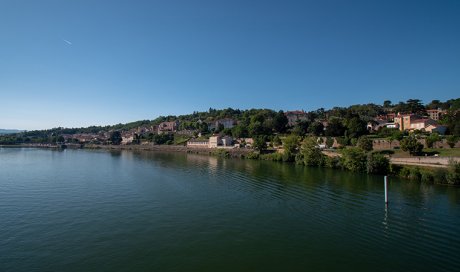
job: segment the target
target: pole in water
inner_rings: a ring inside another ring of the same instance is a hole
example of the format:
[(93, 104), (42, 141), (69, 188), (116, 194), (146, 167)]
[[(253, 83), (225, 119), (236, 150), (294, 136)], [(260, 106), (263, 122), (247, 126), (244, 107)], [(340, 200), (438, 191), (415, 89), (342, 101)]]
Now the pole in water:
[(388, 205), (388, 187), (387, 180), (387, 176), (384, 176), (384, 188), (385, 200), (385, 204)]

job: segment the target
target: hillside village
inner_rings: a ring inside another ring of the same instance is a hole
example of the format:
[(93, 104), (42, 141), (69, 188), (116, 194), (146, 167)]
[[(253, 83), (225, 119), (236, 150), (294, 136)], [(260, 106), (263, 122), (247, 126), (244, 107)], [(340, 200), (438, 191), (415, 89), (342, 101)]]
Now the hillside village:
[(283, 143), (282, 139), (289, 135), (308, 136), (317, 136), (321, 148), (340, 148), (347, 145), (354, 145), (359, 138), (364, 136), (372, 139), (374, 149), (398, 148), (399, 140), (410, 135), (416, 135), (419, 141), (426, 145), (426, 138), (433, 134), (437, 136), (436, 146), (448, 147), (446, 135), (452, 135), (451, 140), (460, 135), (459, 109), (460, 99), (453, 99), (443, 102), (435, 100), (425, 106), (417, 98), (393, 105), (388, 100), (381, 105), (370, 104), (362, 105), (354, 105), (347, 108), (336, 107), (329, 110), (320, 109), (308, 112), (303, 110), (275, 111), (266, 109), (236, 110), (231, 108), (220, 110), (210, 108), (208, 112), (195, 112), (189, 115), (160, 117), (151, 121), (147, 120), (105, 127), (92, 127), (76, 129), (58, 128), (50, 130), (23, 132), (15, 135), (1, 136), (0, 143), (5, 144), (27, 143), (42, 144), (63, 143), (67, 144), (164, 145), (185, 145), (190, 148), (229, 148), (282, 149)]

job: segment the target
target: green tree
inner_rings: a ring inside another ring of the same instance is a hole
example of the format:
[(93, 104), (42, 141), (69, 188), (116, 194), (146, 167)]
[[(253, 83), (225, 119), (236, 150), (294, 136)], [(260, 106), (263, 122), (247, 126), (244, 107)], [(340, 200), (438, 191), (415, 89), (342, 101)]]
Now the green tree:
[(351, 138), (350, 140), (350, 144), (353, 146), (357, 146), (358, 140), (357, 138)]
[(59, 143), (64, 143), (65, 142), (65, 138), (61, 135), (57, 137), (56, 142)]
[(265, 135), (269, 134), (266, 128), (267, 127), (264, 127), (263, 123), (259, 121), (254, 121), (256, 122), (251, 122), (251, 123), (248, 128), (249, 135), (252, 137), (258, 136), (259, 135)]
[(206, 133), (209, 131), (208, 124), (206, 122), (203, 122), (199, 123), (198, 127), (201, 133)]
[(393, 130), (393, 131), (390, 136), (387, 137), (388, 142), (389, 141), (390, 147), (391, 149), (391, 143), (396, 140), (400, 141), (402, 140), (404, 135), (401, 131), (397, 130)]
[(368, 133), (367, 126), (366, 122), (365, 122), (358, 117), (354, 117), (350, 119), (346, 119), (347, 135), (350, 138), (359, 138), (359, 137)]
[(408, 112), (415, 113), (421, 113), (425, 112), (425, 108), (422, 103), (421, 100), (417, 99), (410, 99), (406, 101)]
[(446, 137), (447, 143), (451, 148), (454, 148), (456, 144), (458, 141), (458, 137), (454, 135), (450, 135)]
[(303, 142), (301, 146), (301, 151), (300, 151), (303, 164), (307, 166), (321, 166), (324, 164), (325, 160), (325, 156), (321, 151), (318, 146), (315, 138), (311, 137), (307, 137)]
[(354, 147), (350, 147), (342, 150), (342, 165), (347, 169), (351, 171), (358, 172), (362, 172), (366, 171), (367, 167), (367, 157), (366, 152), (359, 148)]
[(170, 134), (155, 134), (153, 137), (153, 142), (156, 144), (160, 145), (167, 144), (171, 144), (174, 140), (174, 135)]
[(383, 175), (388, 173), (390, 164), (389, 163), (389, 159), (382, 155), (383, 154), (375, 153), (369, 153), (367, 157), (366, 169), (367, 173), (376, 174), (381, 174)]
[(282, 142), (279, 136), (277, 134), (273, 139), (273, 144), (276, 146), (281, 146), (282, 144)]
[(113, 131), (110, 135), (110, 140), (113, 145), (119, 145), (122, 141), (122, 137), (120, 131)]
[(299, 138), (295, 135), (290, 135), (283, 140), (283, 150), (284, 148), (283, 157), (283, 161), (293, 161), (295, 157), (299, 143)]
[(312, 134), (316, 136), (321, 136), (323, 134), (324, 130), (324, 124), (323, 126), (322, 122), (314, 122), (308, 127), (307, 131)]
[(426, 137), (425, 141), (426, 139), (426, 144), (428, 148), (432, 148), (434, 143), (440, 141), (441, 139), (441, 138), (438, 133), (433, 133), (431, 134), (427, 137)]
[(254, 143), (253, 145), (254, 149), (255, 149), (261, 152), (267, 148), (266, 141), (264, 136), (258, 136), (254, 137)]
[(392, 102), (389, 100), (385, 100), (383, 103), (383, 107), (386, 108), (390, 108), (392, 106)]
[(448, 172), (446, 176), (447, 182), (449, 184), (455, 185), (459, 185), (460, 183), (460, 163), (453, 160), (452, 159), (449, 163)]
[(327, 137), (326, 140), (326, 146), (327, 148), (331, 148), (332, 147), (334, 143), (334, 139), (331, 137)]
[(349, 139), (346, 137), (336, 137), (337, 143), (341, 146), (343, 147), (348, 145), (349, 143)]
[(292, 130), (292, 133), (302, 136), (306, 134), (308, 131), (309, 126), (309, 122), (305, 120), (302, 120), (297, 122)]
[(422, 152), (423, 148), (423, 145), (417, 141), (417, 139), (413, 136), (409, 136), (400, 141), (401, 149), (404, 151), (408, 152), (412, 155), (418, 154)]
[(232, 136), (235, 138), (244, 138), (248, 137), (248, 132), (245, 126), (239, 124), (239, 125), (233, 127), (232, 130)]
[(367, 152), (373, 150), (373, 144), (372, 140), (367, 137), (363, 136), (361, 137), (360, 137), (357, 143), (357, 146), (363, 150)]
[(345, 132), (345, 128), (340, 119), (336, 118), (332, 118), (329, 122), (325, 132), (326, 132), (326, 136), (331, 136), (335, 137), (339, 136), (343, 136)]
[(224, 130), (224, 125), (220, 123), (219, 123), (214, 132), (217, 133), (218, 133)]
[(278, 111), (280, 112), (276, 113), (273, 119), (273, 127), (275, 131), (279, 133), (283, 133), (286, 131), (286, 127), (288, 123), (288, 120), (283, 111)]

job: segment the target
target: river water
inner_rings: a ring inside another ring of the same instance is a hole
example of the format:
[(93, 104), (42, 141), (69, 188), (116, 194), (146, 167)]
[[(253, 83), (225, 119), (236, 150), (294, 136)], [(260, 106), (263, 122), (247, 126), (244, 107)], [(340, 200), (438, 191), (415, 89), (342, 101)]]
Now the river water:
[(460, 271), (460, 188), (437, 186), (391, 179), (389, 183), (389, 207), (385, 208), (383, 192), (383, 177), (358, 174), (335, 170), (311, 168), (272, 162), (224, 159), (199, 155), (157, 153), (153, 152), (68, 150), (58, 151), (38, 149), (0, 148), (0, 271)]

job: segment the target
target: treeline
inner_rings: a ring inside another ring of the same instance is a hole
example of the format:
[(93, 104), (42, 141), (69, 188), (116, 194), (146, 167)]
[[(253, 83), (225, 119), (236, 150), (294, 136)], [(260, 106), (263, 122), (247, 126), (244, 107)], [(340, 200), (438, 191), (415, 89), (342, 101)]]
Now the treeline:
[[(392, 112), (426, 114), (427, 109), (440, 108), (447, 111), (438, 122), (447, 126), (447, 133), (460, 136), (460, 98), (445, 101), (433, 100), (425, 106), (419, 99), (412, 99), (394, 104), (388, 100), (381, 105), (373, 104), (354, 105), (347, 107), (337, 107), (327, 110), (323, 108), (307, 112), (305, 120), (299, 121), (292, 127), (287, 126), (288, 122), (285, 112), (268, 109), (256, 109), (242, 110), (229, 108), (220, 110), (211, 108), (205, 112), (193, 112), (192, 114), (176, 116), (161, 116), (153, 120), (144, 120), (123, 124), (108, 126), (92, 126), (84, 128), (55, 128), (47, 130), (28, 131), (16, 134), (0, 136), (0, 144), (8, 144), (33, 142), (49, 142), (64, 134), (95, 134), (116, 131), (129, 131), (141, 127), (152, 127), (166, 121), (179, 121), (179, 130), (192, 130), (204, 133), (218, 133), (228, 135), (238, 139), (247, 137), (260, 138), (265, 141), (272, 141), (278, 135), (282, 134), (303, 136), (307, 135), (336, 137), (340, 137), (345, 144), (349, 144), (356, 140), (360, 137), (369, 133), (367, 129), (367, 122), (380, 115)], [(208, 124), (223, 118), (230, 118), (237, 122), (236, 126), (226, 129), (221, 126), (211, 131)], [(383, 128), (377, 135), (384, 137), (399, 133), (394, 129)], [(154, 136), (139, 135), (143, 138)], [(161, 138), (158, 142), (163, 142)]]
[[(341, 150), (334, 156), (327, 156), (318, 147), (318, 138), (314, 137), (309, 137), (303, 138), (292, 135), (283, 140), (284, 151), (274, 153), (252, 152), (244, 157), (248, 159), (254, 159), (294, 163), (312, 167), (320, 167), (345, 170), (362, 173), (388, 175), (397, 176), (402, 178), (432, 183), (455, 185), (460, 185), (460, 163), (451, 160), (447, 169), (439, 168), (434, 169), (430, 168), (422, 168), (411, 166), (400, 166), (391, 164), (387, 156), (389, 150), (377, 151), (372, 151), (372, 141), (365, 137), (361, 137), (355, 146), (346, 148)], [(402, 149), (411, 152), (421, 151), (422, 147), (413, 137), (408, 137), (407, 143), (402, 143)]]

